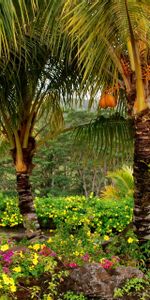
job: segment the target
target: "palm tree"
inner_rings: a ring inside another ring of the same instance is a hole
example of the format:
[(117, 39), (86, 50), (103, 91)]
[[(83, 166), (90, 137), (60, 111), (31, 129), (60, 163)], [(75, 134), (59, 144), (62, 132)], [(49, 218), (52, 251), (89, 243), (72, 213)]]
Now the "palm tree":
[(133, 121), (134, 133), (134, 165), (133, 169), (134, 183), (134, 221), (135, 231), (141, 243), (150, 239), (150, 173), (149, 169), (150, 163), (150, 111), (149, 107), (150, 103), (150, 45), (149, 41), (150, 31), (150, 21), (149, 17), (150, 7), (150, 3), (145, 0), (112, 0), (108, 1), (98, 0), (86, 0), (74, 1), (68, 0), (64, 2), (63, 17), (64, 30), (69, 31), (73, 46), (77, 45), (78, 49), (77, 55), (81, 69), (84, 73), (83, 82), (88, 79), (93, 86), (95, 92), (99, 89), (105, 94), (117, 94), (118, 99), (118, 103), (121, 103), (123, 98), (126, 98), (127, 115), (129, 119)]
[[(47, 139), (62, 131), (64, 127), (63, 120), (63, 106), (66, 100), (69, 105), (69, 102), (75, 94), (76, 85), (78, 89), (77, 80), (75, 74), (75, 65), (67, 65), (65, 58), (60, 63), (59, 58), (51, 57), (49, 49), (44, 45), (35, 42), (34, 49), (32, 46), (32, 52), (26, 61), (22, 56), (21, 60), (16, 56), (8, 62), (6, 68), (1, 70), (0, 77), (0, 120), (1, 132), (11, 147), (11, 153), (16, 171), (17, 181), (17, 189), (19, 197), (19, 203), (20, 211), (23, 216), (23, 222), (28, 236), (38, 235), (40, 231), (38, 220), (35, 211), (29, 178), (34, 166), (32, 162), (33, 157), (36, 150), (36, 140), (39, 141), (39, 136), (46, 127), (49, 135)], [(45, 120), (45, 124), (40, 129), (40, 119)], [(28, 45), (30, 42), (27, 37)], [(33, 37), (31, 42), (33, 44)]]
[[(29, 178), (33, 167), (32, 159), (36, 150), (36, 140), (39, 140), (39, 136), (47, 125), (48, 131), (48, 138), (52, 137), (63, 130), (63, 124), (62, 105), (70, 100), (75, 93), (75, 84), (78, 89), (77, 81), (80, 77), (75, 74), (76, 64), (72, 54), (68, 56), (67, 46), (69, 47), (67, 35), (62, 33), (60, 23), (55, 21), (60, 17), (61, 9), (61, 1), (51, 0), (40, 1), (36, 0), (26, 1), (14, 0), (4, 1), (0, 4), (1, 16), (0, 39), (1, 44), (0, 51), (0, 119), (1, 133), (9, 144), (11, 149), (11, 153), (16, 171), (17, 181), (17, 189), (19, 197), (19, 204), (20, 210), (23, 216), (23, 222), (28, 236), (37, 235), (41, 233), (39, 223), (35, 211)], [(45, 119), (45, 125), (39, 128), (41, 117)]]

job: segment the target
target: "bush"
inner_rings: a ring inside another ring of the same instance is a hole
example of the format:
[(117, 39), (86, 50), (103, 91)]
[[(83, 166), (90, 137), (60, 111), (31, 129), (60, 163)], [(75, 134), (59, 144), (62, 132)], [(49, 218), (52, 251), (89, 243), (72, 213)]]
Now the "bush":
[[(55, 198), (50, 196), (43, 198), (35, 198), (35, 205), (38, 217), (42, 227), (51, 229), (64, 227), (70, 233), (76, 232), (82, 228), (86, 226), (90, 232), (97, 232), (103, 236), (107, 234), (111, 236), (116, 232), (120, 232), (132, 221), (133, 201), (131, 197), (124, 198), (120, 201), (110, 199), (106, 201), (106, 200), (91, 197), (87, 199), (83, 196), (79, 196), (61, 197)], [(17, 198), (10, 198), (1, 198), (0, 226), (8, 226), (12, 227), (18, 225), (22, 223), (22, 218), (19, 212), (18, 203)]]

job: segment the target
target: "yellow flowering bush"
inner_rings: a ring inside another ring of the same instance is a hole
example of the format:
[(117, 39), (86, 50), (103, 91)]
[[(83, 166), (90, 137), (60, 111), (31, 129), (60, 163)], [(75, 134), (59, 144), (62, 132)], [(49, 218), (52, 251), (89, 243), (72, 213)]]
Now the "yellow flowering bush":
[[(89, 237), (90, 235), (90, 231), (96, 231), (100, 234), (109, 236), (116, 232), (120, 232), (131, 222), (132, 218), (133, 205), (133, 201), (132, 197), (124, 198), (119, 201), (115, 200), (111, 200), (103, 201), (103, 199), (95, 198), (92, 196), (88, 199), (83, 196), (79, 196), (59, 197), (55, 198), (50, 196), (46, 198), (35, 198), (35, 205), (38, 216), (42, 226), (47, 226), (45, 227), (55, 229), (65, 225), (67, 230), (71, 232), (79, 229), (86, 224), (89, 228)], [(18, 205), (16, 198), (4, 198), (2, 201), (4, 202), (3, 209), (0, 213), (0, 227), (8, 226), (12, 227), (18, 225), (22, 223), (22, 218), (19, 212)]]

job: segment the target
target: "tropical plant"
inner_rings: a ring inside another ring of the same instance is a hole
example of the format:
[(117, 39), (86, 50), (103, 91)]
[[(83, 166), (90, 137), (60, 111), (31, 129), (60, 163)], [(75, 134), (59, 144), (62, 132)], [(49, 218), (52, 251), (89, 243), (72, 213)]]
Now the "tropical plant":
[[(49, 131), (46, 138), (50, 138), (63, 129), (64, 125), (63, 123), (62, 106), (65, 101), (71, 99), (71, 95), (75, 93), (75, 79), (74, 70), (75, 65), (71, 65), (67, 66), (65, 59), (60, 63), (56, 57), (51, 57), (49, 50), (45, 45), (40, 46), (38, 42), (34, 40), (35, 46), (27, 60), (14, 57), (13, 66), (11, 59), (7, 64), (7, 65), (0, 75), (0, 98), (1, 108), (0, 115), (1, 133), (10, 144), (11, 149), (11, 153), (16, 171), (17, 177), (17, 189), (19, 196), (19, 206), (24, 220), (24, 224), (30, 236), (35, 231), (39, 232), (39, 226), (34, 207), (29, 180), (29, 176), (34, 166), (32, 162), (32, 159), (36, 150), (36, 141), (41, 135), (43, 129), (47, 126)], [(41, 117), (45, 120), (45, 124), (40, 128), (40, 121)], [(34, 42), (32, 37), (32, 41), (27, 37), (26, 43), (31, 44)]]
[[(128, 0), (98, 1), (100, 0), (88, 1), (84, 0), (72, 2), (71, 0), (67, 0), (64, 5), (63, 16), (63, 20), (65, 28), (69, 32), (72, 39), (72, 43), (78, 47), (78, 57), (82, 71), (84, 72), (83, 81), (89, 79), (93, 84), (93, 88), (96, 92), (101, 87), (102, 93), (114, 95), (120, 104), (126, 99), (125, 103), (128, 117), (132, 121), (134, 130), (134, 165), (133, 169), (134, 183), (134, 224), (138, 238), (142, 242), (150, 239), (150, 226), (149, 217), (150, 213), (149, 196), (150, 174), (149, 170), (150, 158), (150, 118), (149, 99), (150, 89), (149, 85), (150, 79), (150, 45), (149, 41), (150, 29), (150, 21), (149, 17), (150, 5), (148, 1), (144, 1), (136, 0), (132, 1)], [(98, 141), (100, 140), (101, 132), (99, 132), (99, 137)]]
[(127, 166), (123, 166), (122, 169), (120, 169), (110, 172), (108, 172), (107, 177), (112, 180), (110, 185), (106, 185), (105, 189), (102, 191), (101, 196), (104, 199), (112, 199), (114, 198), (119, 200), (119, 201), (124, 197), (133, 197), (133, 192), (134, 186), (133, 181), (133, 177), (132, 172), (133, 174), (132, 168)]
[[(36, 148), (36, 142), (42, 134), (43, 129), (48, 125), (49, 131), (45, 139), (52, 137), (63, 129), (63, 117), (61, 108), (63, 103), (69, 104), (69, 101), (75, 93), (75, 84), (78, 89), (79, 76), (75, 73), (76, 63), (72, 55), (68, 57), (67, 44), (69, 48), (67, 35), (62, 33), (61, 28), (59, 23), (55, 21), (60, 15), (61, 2), (59, 6), (56, 1), (47, 0), (43, 2), (31, 0), (33, 1), (4, 1), (1, 4), (1, 42), (0, 65), (0, 101), (1, 105), (0, 116), (1, 135), (9, 144), (11, 148), (11, 153), (16, 171), (17, 177), (17, 189), (19, 197), (19, 205), (24, 221), (24, 225), (27, 230), (28, 237), (40, 233), (38, 220), (35, 211), (29, 180), (29, 176), (34, 166), (32, 161)], [(46, 120), (44, 126), (40, 126), (40, 121), (41, 117)], [(58, 39), (60, 43), (59, 48), (56, 42)]]

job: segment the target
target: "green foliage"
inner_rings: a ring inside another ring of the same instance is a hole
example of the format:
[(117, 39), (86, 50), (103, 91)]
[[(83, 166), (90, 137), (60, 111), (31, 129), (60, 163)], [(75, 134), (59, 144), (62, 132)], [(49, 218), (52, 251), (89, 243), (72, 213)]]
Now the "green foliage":
[(88, 124), (79, 127), (77, 133), (77, 137), (82, 143), (82, 140), (86, 140), (87, 145), (92, 149), (94, 149), (98, 156), (105, 158), (105, 160), (110, 167), (114, 166), (119, 165), (120, 161), (131, 161), (133, 153), (133, 125), (131, 121), (129, 121), (123, 116), (117, 112), (109, 113), (105, 112), (100, 114)]
[[(36, 193), (38, 190), (41, 196), (45, 196), (49, 193), (55, 196), (65, 196), (75, 194), (80, 194), (88, 196), (92, 191), (95, 195), (99, 195), (105, 181), (105, 172), (106, 166), (104, 166), (104, 161), (97, 155), (97, 151), (88, 146), (84, 140), (78, 141), (75, 137), (75, 132), (67, 132), (62, 134), (53, 140), (46, 141), (46, 143), (39, 151), (34, 158), (34, 162), (37, 168), (33, 169), (32, 182)], [(66, 127), (76, 126), (80, 124), (89, 123), (96, 113), (77, 110), (68, 111), (70, 112), (65, 112), (64, 115)]]
[(120, 169), (114, 171), (108, 172), (108, 173), (107, 177), (111, 179), (112, 183), (111, 185), (107, 185), (102, 193), (103, 200), (104, 199), (112, 199), (114, 198), (119, 200), (123, 198), (121, 197), (127, 197), (125, 196), (133, 197), (134, 182), (133, 181), (133, 172), (131, 168), (127, 166), (125, 166)]
[(66, 300), (86, 300), (87, 298), (82, 294), (78, 295), (70, 291), (68, 291), (65, 295), (64, 293), (63, 299)]
[(125, 295), (135, 295), (139, 297), (138, 299), (141, 300), (148, 300), (149, 298), (150, 286), (150, 282), (147, 280), (143, 278), (131, 278), (133, 279), (129, 279), (123, 287), (121, 288), (116, 289), (115, 293), (114, 294), (114, 298), (120, 298), (124, 296)]
[[(75, 139), (75, 136), (73, 132), (67, 132), (52, 140), (48, 139), (44, 145), (39, 148), (34, 158), (34, 163), (35, 167), (32, 172), (31, 179), (32, 184), (35, 195), (45, 196), (49, 193), (55, 196), (65, 196), (75, 194), (83, 194), (87, 196), (92, 192), (98, 196), (106, 181), (105, 175), (107, 170), (105, 161), (99, 156), (97, 156), (97, 152), (86, 145), (86, 141), (82, 141), (82, 143)], [(8, 151), (4, 154), (3, 147), (0, 147), (0, 165), (1, 187), (1, 192), (7, 193), (9, 195), (15, 195), (15, 186), (16, 176), (14, 168), (12, 168), (12, 161), (8, 156)], [(82, 123), (88, 123), (95, 116), (95, 112), (91, 112), (70, 110), (64, 113), (64, 116), (66, 127), (75, 126)], [(47, 128), (45, 128), (40, 138), (48, 134)], [(40, 126), (44, 128), (45, 122), (43, 117)]]
[(47, 221), (47, 225), (51, 218), (57, 227), (65, 227), (69, 231), (76, 230), (82, 226), (87, 225), (91, 231), (97, 231), (103, 235), (107, 233), (111, 234), (114, 230), (120, 232), (130, 223), (132, 219), (132, 215), (133, 203), (132, 198), (125, 198), (120, 202), (113, 200), (109, 200), (104, 202), (102, 199), (90, 197), (88, 199), (83, 196), (82, 197), (76, 196), (72, 196), (64, 198), (54, 198), (49, 196), (45, 198), (36, 198), (36, 210), (38, 215), (41, 220)]
[[(121, 233), (132, 220), (133, 202), (132, 198), (125, 198), (121, 201), (113, 200), (104, 201), (98, 198), (93, 198), (91, 194), (89, 198), (78, 196), (63, 197), (55, 198), (50, 196), (42, 198), (37, 197), (35, 200), (36, 211), (40, 222), (43, 228), (49, 228), (53, 234), (54, 231), (55, 235), (51, 237), (51, 244), (54, 250), (61, 256), (69, 255), (73, 260), (75, 256), (77, 260), (81, 261), (80, 256), (82, 257), (85, 253), (90, 253), (95, 260), (99, 260), (103, 255), (103, 250), (101, 253), (101, 243), (108, 240), (112, 237), (115, 239), (115, 234)], [(1, 199), (1, 208), (3, 206), (3, 212), (1, 209), (1, 226), (15, 226), (21, 223), (22, 219), (18, 209), (16, 198), (6, 199)], [(129, 235), (125, 240), (120, 238), (116, 242), (114, 246), (112, 245), (111, 253), (119, 255), (123, 253), (125, 256), (129, 249), (129, 245), (132, 253), (136, 248), (129, 244), (127, 248), (127, 238), (133, 235)]]

